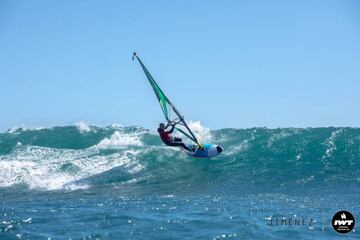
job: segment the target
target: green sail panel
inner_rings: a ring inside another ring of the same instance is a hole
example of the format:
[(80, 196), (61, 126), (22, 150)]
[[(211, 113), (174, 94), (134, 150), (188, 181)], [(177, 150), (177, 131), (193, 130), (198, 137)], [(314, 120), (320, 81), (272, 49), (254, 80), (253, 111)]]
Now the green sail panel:
[(168, 109), (167, 103), (168, 105), (168, 101), (165, 95), (161, 89), (155, 81), (142, 62), (139, 58), (136, 59), (138, 59), (141, 66), (155, 93), (159, 101), (161, 107), (166, 119), (169, 121), (170, 121)]

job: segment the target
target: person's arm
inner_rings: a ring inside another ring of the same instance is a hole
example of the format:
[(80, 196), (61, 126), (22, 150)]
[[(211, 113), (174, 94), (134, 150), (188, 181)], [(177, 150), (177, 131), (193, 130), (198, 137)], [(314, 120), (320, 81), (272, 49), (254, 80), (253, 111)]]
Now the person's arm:
[(175, 128), (175, 125), (171, 125), (171, 129), (168, 131), (166, 132), (169, 133), (171, 134), (174, 130)]

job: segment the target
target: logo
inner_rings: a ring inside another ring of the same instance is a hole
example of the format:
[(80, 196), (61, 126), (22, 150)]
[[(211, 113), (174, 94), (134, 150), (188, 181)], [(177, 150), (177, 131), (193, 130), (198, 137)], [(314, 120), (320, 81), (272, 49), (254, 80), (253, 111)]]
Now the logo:
[(336, 213), (335, 214), (332, 219), (332, 225), (335, 231), (339, 233), (347, 233), (351, 231), (354, 227), (355, 225), (355, 221), (354, 217), (350, 212), (346, 211), (340, 211)]

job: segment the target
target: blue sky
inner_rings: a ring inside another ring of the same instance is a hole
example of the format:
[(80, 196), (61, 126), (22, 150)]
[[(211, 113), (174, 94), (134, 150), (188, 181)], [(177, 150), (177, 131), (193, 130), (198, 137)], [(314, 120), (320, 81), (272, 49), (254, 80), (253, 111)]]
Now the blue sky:
[(206, 126), (213, 128), (235, 127), (240, 128), (265, 126), (270, 127), (360, 126), (360, 105), (360, 3), (356, 1), (248, 1), (69, 1), (18, 1), (2, 0), (0, 6), (0, 130), (4, 131), (9, 128), (21, 124), (29, 126), (45, 126), (66, 125), (81, 121), (98, 125), (117, 123), (125, 125), (140, 125), (152, 129), (162, 119), (161, 110), (139, 65), (131, 60), (132, 51), (136, 51), (159, 84), (179, 109), (188, 119), (199, 120)]

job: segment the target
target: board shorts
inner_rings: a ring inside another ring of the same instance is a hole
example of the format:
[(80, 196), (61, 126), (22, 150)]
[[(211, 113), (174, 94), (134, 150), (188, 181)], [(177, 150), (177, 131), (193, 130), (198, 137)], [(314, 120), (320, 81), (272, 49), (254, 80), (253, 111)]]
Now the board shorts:
[(165, 142), (166, 145), (171, 146), (180, 146), (184, 143), (182, 143), (182, 139), (178, 137), (174, 137), (170, 140)]

